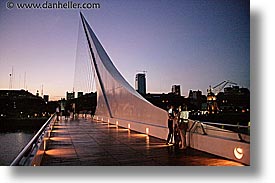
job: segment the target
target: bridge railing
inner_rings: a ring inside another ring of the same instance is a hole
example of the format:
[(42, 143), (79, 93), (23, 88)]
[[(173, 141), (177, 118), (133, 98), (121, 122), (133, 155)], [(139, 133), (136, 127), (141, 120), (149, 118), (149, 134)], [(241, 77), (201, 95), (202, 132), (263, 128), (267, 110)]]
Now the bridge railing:
[(250, 135), (250, 126), (248, 126), (237, 124), (236, 125), (232, 124), (221, 123), (207, 122), (202, 122), (202, 123), (213, 126), (216, 126), (226, 130), (230, 130), (237, 133), (242, 134)]
[[(237, 124), (236, 125), (232, 124), (219, 123), (209, 122), (203, 122), (194, 120), (193, 122), (188, 131), (192, 133), (201, 131), (200, 132), (201, 134), (206, 135), (213, 135), (222, 134), (222, 136), (233, 137), (234, 139), (249, 143), (250, 142), (249, 138), (250, 134), (250, 126), (246, 126)], [(223, 135), (226, 134), (228, 135)], [(236, 136), (237, 133), (237, 138)]]
[(42, 143), (44, 143), (46, 142), (43, 142), (44, 136), (49, 135), (47, 134), (46, 133), (48, 129), (49, 131), (51, 123), (53, 123), (56, 116), (56, 114), (53, 114), (44, 124), (40, 129), (28, 143), (21, 151), (18, 155), (13, 161), (10, 165), (11, 166), (26, 166), (31, 165), (32, 161), (40, 147)]
[(250, 165), (250, 137), (249, 133), (242, 133), (250, 130), (250, 126), (237, 125), (229, 124), (218, 123), (189, 120), (189, 127), (187, 131), (186, 141), (188, 146), (192, 148), (196, 149), (213, 154), (230, 159), (236, 161), (240, 162), (246, 165)]

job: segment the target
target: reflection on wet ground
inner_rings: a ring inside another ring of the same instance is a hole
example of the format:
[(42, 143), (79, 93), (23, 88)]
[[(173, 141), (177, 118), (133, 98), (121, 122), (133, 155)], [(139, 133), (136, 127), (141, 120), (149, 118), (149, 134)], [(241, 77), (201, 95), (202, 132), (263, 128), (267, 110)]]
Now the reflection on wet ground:
[(213, 155), (189, 148), (184, 150), (178, 149), (173, 146), (165, 145), (165, 141), (160, 139), (119, 127), (106, 123), (94, 121), (87, 119), (80, 119), (78, 120), (59, 121), (54, 128), (41, 164), (43, 166), (120, 166), (118, 165), (125, 166), (242, 166), (242, 164), (219, 157)]

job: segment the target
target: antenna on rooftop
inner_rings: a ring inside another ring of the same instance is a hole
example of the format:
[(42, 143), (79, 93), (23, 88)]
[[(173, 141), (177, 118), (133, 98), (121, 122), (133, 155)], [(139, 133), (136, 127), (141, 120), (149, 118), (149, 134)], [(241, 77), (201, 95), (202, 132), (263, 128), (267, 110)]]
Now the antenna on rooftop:
[(138, 70), (137, 72), (142, 72), (144, 74), (148, 72), (145, 70), (141, 70), (143, 71)]
[(26, 71), (24, 74), (24, 86), (23, 86), (26, 91)]
[(12, 89), (13, 75), (14, 77), (13, 70), (13, 65), (12, 68), (12, 72), (8, 75), (10, 76), (9, 79), (9, 89)]
[(43, 97), (43, 85), (42, 83), (41, 93), (41, 97)]

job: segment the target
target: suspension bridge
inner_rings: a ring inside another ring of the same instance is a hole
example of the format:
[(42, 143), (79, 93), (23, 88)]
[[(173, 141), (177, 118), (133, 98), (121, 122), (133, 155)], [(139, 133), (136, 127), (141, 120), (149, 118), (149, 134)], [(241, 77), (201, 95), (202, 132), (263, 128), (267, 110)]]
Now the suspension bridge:
[[(162, 165), (167, 166), (183, 165), (198, 166), (208, 165), (217, 166), (237, 166), (250, 165), (250, 136), (234, 131), (226, 130), (221, 127), (227, 124), (215, 124), (197, 121), (189, 120), (188, 129), (186, 136), (187, 140), (187, 149), (183, 150), (165, 143), (168, 132), (167, 123), (168, 117), (167, 112), (153, 105), (141, 96), (124, 78), (116, 68), (86, 19), (80, 12), (81, 25), (81, 30), (84, 31), (84, 40), (87, 45), (87, 50), (89, 61), (86, 65), (77, 64), (76, 68), (81, 68), (89, 70), (86, 72), (93, 73), (87, 75), (88, 80), (83, 84), (88, 83), (85, 87), (91, 89), (95, 84), (97, 93), (97, 108), (94, 116), (84, 115), (77, 118), (73, 116), (69, 119), (61, 118), (55, 114), (50, 118), (14, 160), (11, 164), (13, 166), (23, 165), (34, 166), (84, 166), (88, 165), (92, 166), (103, 165), (111, 166), (122, 165), (138, 166), (145, 165), (158, 166)], [(250, 127), (232, 125), (237, 129)], [(75, 80), (74, 83), (83, 83), (79, 80)], [(76, 75), (84, 72), (78, 73), (76, 69)], [(82, 57), (82, 55), (77, 55), (77, 57)], [(81, 49), (78, 45), (78, 50)]]

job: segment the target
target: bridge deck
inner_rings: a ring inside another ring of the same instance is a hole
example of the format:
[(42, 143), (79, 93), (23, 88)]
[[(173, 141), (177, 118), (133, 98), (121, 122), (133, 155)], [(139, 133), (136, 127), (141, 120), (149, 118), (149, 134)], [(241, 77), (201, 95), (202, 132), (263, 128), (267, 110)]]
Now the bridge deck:
[(190, 166), (242, 166), (242, 164), (196, 150), (189, 148), (182, 150), (176, 149), (172, 146), (165, 145), (165, 141), (163, 140), (142, 134), (123, 128), (117, 127), (113, 125), (101, 122), (92, 121), (91, 119), (68, 120), (64, 120), (57, 122), (53, 130), (50, 140), (47, 145), (47, 149), (41, 163), (42, 166), (98, 166), (105, 165), (114, 166), (118, 165), (141, 166), (145, 165), (152, 166), (158, 166), (162, 165), (167, 166)]

